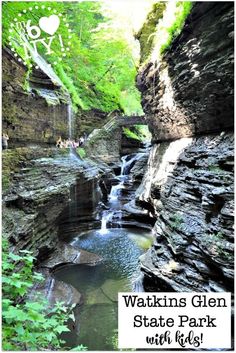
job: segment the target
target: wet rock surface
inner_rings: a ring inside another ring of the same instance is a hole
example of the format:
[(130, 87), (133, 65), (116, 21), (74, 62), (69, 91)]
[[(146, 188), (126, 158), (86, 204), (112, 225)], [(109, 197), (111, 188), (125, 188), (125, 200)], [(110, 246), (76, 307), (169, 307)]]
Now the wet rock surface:
[[(146, 174), (146, 186), (144, 178), (143, 191), (139, 196), (143, 203), (151, 204), (157, 219), (154, 229), (156, 239), (151, 249), (141, 259), (141, 267), (145, 274), (153, 280), (155, 290), (193, 291), (207, 291), (232, 290), (233, 286), (234, 251), (233, 234), (233, 190), (234, 186), (233, 169), (233, 135), (229, 133), (223, 133), (219, 135), (210, 135), (193, 139), (191, 143), (182, 151), (176, 161), (173, 169), (166, 176), (162, 183), (157, 179), (149, 180)], [(157, 175), (164, 162), (158, 153), (158, 148), (154, 147), (155, 153), (150, 155), (149, 164), (153, 168), (152, 173)]]
[(127, 155), (135, 152), (140, 148), (144, 147), (144, 146), (143, 142), (132, 138), (128, 138), (124, 133), (122, 133), (121, 138), (121, 155)]
[(121, 129), (116, 127), (110, 130), (102, 129), (95, 129), (91, 135), (88, 142), (85, 146), (86, 153), (89, 157), (94, 159), (98, 159), (106, 163), (111, 163), (115, 162), (116, 163), (120, 160), (121, 142)]
[(40, 264), (41, 267), (49, 269), (52, 271), (62, 266), (73, 265), (85, 264), (94, 265), (98, 264), (102, 261), (101, 257), (95, 254), (80, 249), (76, 249), (72, 246), (71, 245), (60, 242), (57, 248), (49, 258), (42, 262)]
[(131, 168), (130, 172), (132, 180), (132, 181), (137, 182), (143, 181), (142, 180), (142, 179), (147, 169), (147, 163), (149, 155), (150, 149), (150, 147), (145, 148), (147, 149), (139, 149), (140, 152), (143, 151), (143, 155), (139, 158)]
[[(27, 160), (19, 161), (19, 168), (17, 172), (13, 172), (12, 182), (10, 186), (3, 196), (3, 229), (10, 242), (16, 251), (23, 249), (31, 250), (38, 260), (42, 260), (55, 250), (59, 244), (58, 233), (65, 237), (67, 236), (65, 230), (68, 224), (65, 220), (78, 223), (78, 221), (87, 222), (94, 219), (95, 207), (101, 198), (102, 193), (99, 187), (99, 181), (102, 176), (110, 171), (107, 166), (97, 166), (93, 161), (87, 162), (79, 160), (74, 156), (34, 159), (34, 154)], [(71, 214), (71, 219), (68, 218), (68, 214)]]
[(146, 209), (156, 220), (153, 230), (155, 237), (154, 243), (147, 253), (140, 258), (141, 268), (144, 274), (144, 287), (148, 291), (233, 291), (234, 246), (233, 223), (233, 147), (233, 67), (234, 51), (233, 40), (234, 10), (233, 3), (219, 2), (195, 2), (181, 33), (172, 43), (170, 47), (159, 61), (149, 62), (141, 70), (137, 78), (137, 84), (142, 94), (142, 104), (152, 136), (153, 145), (143, 180), (136, 193), (135, 204)]
[(37, 300), (37, 298), (47, 298), (49, 306), (53, 306), (57, 301), (65, 303), (65, 305), (69, 306), (75, 304), (80, 304), (81, 300), (81, 295), (74, 287), (67, 283), (58, 280), (54, 278), (52, 273), (48, 269), (38, 268), (38, 272), (42, 274), (45, 278), (43, 281), (36, 284), (31, 291), (28, 297), (33, 300)]
[(85, 131), (88, 135), (89, 134), (93, 131), (95, 127), (98, 129), (102, 128), (106, 122), (110, 120), (111, 118), (117, 114), (119, 114), (119, 112), (117, 111), (106, 113), (97, 109), (92, 109), (88, 111), (82, 111), (84, 110), (79, 111), (74, 115), (76, 116), (75, 123), (75, 129), (78, 135), (78, 136), (82, 136)]
[(112, 223), (123, 227), (139, 227), (143, 228), (150, 229), (154, 223), (153, 217), (150, 217), (148, 210), (144, 209), (137, 204), (135, 197), (135, 193), (138, 187), (139, 187), (147, 169), (147, 164), (150, 149), (149, 147), (145, 148), (140, 148), (134, 152), (128, 155), (122, 157), (122, 162), (120, 170), (121, 170), (123, 174), (115, 179), (112, 180), (112, 186), (120, 184), (120, 177), (123, 181), (118, 197), (121, 202), (120, 207), (115, 210), (112, 219)]

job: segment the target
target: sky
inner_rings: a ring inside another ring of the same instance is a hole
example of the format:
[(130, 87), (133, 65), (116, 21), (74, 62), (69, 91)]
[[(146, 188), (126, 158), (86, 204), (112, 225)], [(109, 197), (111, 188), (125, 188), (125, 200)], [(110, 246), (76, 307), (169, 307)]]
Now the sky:
[(101, 2), (103, 5), (104, 14), (112, 17), (112, 21), (110, 25), (114, 28), (112, 29), (119, 31), (123, 37), (127, 40), (133, 53), (134, 60), (138, 62), (140, 55), (140, 49), (139, 42), (134, 38), (134, 34), (138, 32), (141, 28), (147, 16), (156, 0), (102, 0)]
[(154, 2), (157, 2), (154, 0), (103, 0), (103, 2), (106, 6), (108, 10), (109, 10), (117, 17), (117, 21), (125, 23), (130, 26), (135, 32), (139, 30), (144, 22), (146, 17), (148, 13), (151, 9)]

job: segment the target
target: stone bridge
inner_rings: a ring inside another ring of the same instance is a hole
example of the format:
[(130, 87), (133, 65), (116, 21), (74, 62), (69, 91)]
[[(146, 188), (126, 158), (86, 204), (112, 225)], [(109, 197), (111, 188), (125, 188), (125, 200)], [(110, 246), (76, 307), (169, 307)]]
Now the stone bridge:
[(108, 131), (115, 127), (119, 126), (126, 127), (124, 126), (142, 125), (146, 125), (147, 123), (144, 115), (142, 116), (117, 116), (112, 118), (103, 128)]
[(125, 117), (121, 116), (116, 118), (120, 126), (125, 126), (140, 125), (144, 125), (148, 124), (146, 122), (145, 116), (129, 116)]

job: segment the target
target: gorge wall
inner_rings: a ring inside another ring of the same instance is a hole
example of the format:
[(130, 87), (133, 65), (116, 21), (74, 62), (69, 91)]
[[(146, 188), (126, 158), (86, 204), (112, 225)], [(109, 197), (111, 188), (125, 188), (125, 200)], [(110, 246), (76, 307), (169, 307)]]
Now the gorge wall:
[(137, 78), (137, 84), (142, 93), (142, 105), (149, 121), (149, 125), (152, 132), (154, 141), (161, 141), (175, 139), (185, 136), (215, 132), (225, 129), (232, 129), (233, 125), (233, 25), (234, 8), (232, 2), (197, 2), (193, 7), (192, 11), (187, 20), (181, 35), (173, 42), (171, 47), (160, 62), (148, 63)]
[(148, 168), (141, 185), (136, 194), (136, 203), (148, 209), (157, 219), (154, 227), (155, 239), (153, 246), (141, 259), (141, 267), (145, 275), (144, 285), (148, 291), (215, 291), (233, 290), (233, 253), (233, 138), (233, 42), (234, 4), (230, 2), (195, 2), (181, 34), (176, 38), (160, 62), (146, 64), (137, 77), (137, 84), (142, 94), (142, 103), (153, 138), (153, 145), (148, 164)]
[(70, 103), (70, 98), (66, 90), (62, 88), (62, 84), (59, 79), (51, 69), (46, 64), (42, 58), (36, 64), (40, 65), (38, 69), (34, 68), (28, 75), (27, 69), (23, 64), (19, 63), (8, 48), (4, 48), (2, 57), (3, 79), (3, 91), (2, 126), (3, 132), (8, 133), (10, 140), (9, 146), (18, 145), (22, 146), (33, 142), (41, 144), (50, 143), (54, 144), (60, 135), (67, 139), (68, 135), (68, 115), (67, 108)]
[[(32, 70), (28, 71), (27, 67), (17, 60), (8, 48), (3, 48), (2, 57), (3, 89), (2, 114), (3, 117), (2, 122), (3, 131), (9, 135), (10, 140), (9, 147), (24, 146), (34, 143), (43, 145), (48, 144), (55, 144), (59, 136), (66, 140), (69, 137), (68, 124), (68, 107), (71, 103), (71, 99), (66, 89), (56, 74), (40, 56), (33, 59), (37, 60)], [(116, 115), (117, 111), (106, 113), (97, 109), (90, 110), (86, 111), (80, 109), (74, 114), (74, 120), (72, 125), (73, 137), (77, 139), (85, 132), (88, 134), (92, 132), (94, 128), (101, 128), (112, 116)]]
[(98, 166), (94, 163), (84, 162), (74, 158), (64, 157), (59, 155), (57, 149), (40, 148), (28, 150), (30, 148), (17, 148), (5, 152), (19, 155), (18, 167), (16, 170), (16, 163), (14, 158), (15, 169), (13, 172), (13, 177), (9, 186), (3, 193), (3, 232), (5, 237), (9, 239), (10, 244), (14, 251), (18, 251), (24, 249), (32, 251), (39, 262), (43, 260), (58, 249), (62, 248), (61, 240), (67, 236), (68, 228), (75, 225), (77, 226), (75, 233), (79, 229), (85, 229), (92, 221), (96, 223), (95, 211), (98, 203), (102, 197), (100, 185), (105, 182), (105, 175), (109, 175), (110, 169), (103, 165)]

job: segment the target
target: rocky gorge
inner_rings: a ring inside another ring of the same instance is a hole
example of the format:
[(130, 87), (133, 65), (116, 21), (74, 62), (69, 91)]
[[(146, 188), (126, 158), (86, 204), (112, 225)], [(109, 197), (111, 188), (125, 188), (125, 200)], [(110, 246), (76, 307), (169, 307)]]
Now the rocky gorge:
[(37, 58), (37, 63), (29, 74), (27, 69), (23, 64), (19, 63), (8, 48), (4, 48), (2, 57), (3, 75), (3, 108), (2, 112), (3, 118), (3, 122), (2, 127), (4, 132), (7, 132), (11, 141), (11, 145), (21, 146), (32, 144), (37, 144), (46, 145), (54, 142), (60, 135), (68, 137), (67, 107), (70, 102), (70, 97), (67, 91), (63, 87), (62, 83), (53, 70), (49, 68), (45, 61), (41, 58)]
[[(80, 111), (73, 116), (74, 136), (92, 132), (84, 148), (87, 157), (83, 158), (73, 149), (59, 149), (54, 147), (57, 137), (67, 138), (70, 134), (69, 127), (70, 95), (53, 70), (46, 69), (44, 60), (38, 57), (37, 68), (27, 75), (25, 67), (15, 60), (9, 50), (5, 48), (3, 54), (3, 128), (10, 136), (11, 148), (2, 152), (3, 168), (3, 230), (12, 251), (29, 250), (35, 257), (35, 268), (45, 276), (44, 282), (35, 286), (30, 294), (40, 293), (52, 303), (63, 298), (67, 305), (78, 304), (75, 324), (66, 339), (72, 349), (80, 340), (92, 349), (115, 349), (106, 337), (112, 338), (116, 326), (117, 292), (134, 290), (152, 292), (233, 292), (234, 280), (234, 236), (233, 232), (234, 210), (233, 69), (233, 22), (234, 10), (232, 2), (195, 2), (186, 20), (184, 27), (160, 60), (149, 60), (139, 70), (136, 82), (141, 94), (146, 123), (152, 135), (152, 140), (147, 144), (125, 136), (122, 126), (112, 125), (119, 113), (115, 111), (107, 113), (95, 109), (89, 112)], [(160, 15), (156, 8), (152, 18), (152, 32)], [(100, 324), (99, 317), (105, 322), (105, 332), (97, 330)]]
[(147, 171), (141, 185), (136, 194), (136, 203), (150, 210), (157, 219), (154, 229), (156, 239), (151, 249), (141, 259), (141, 267), (147, 279), (147, 289), (157, 291), (169, 290), (178, 291), (229, 291), (233, 289), (234, 270), (233, 203), (233, 174), (234, 158), (233, 129), (233, 34), (232, 29), (234, 8), (231, 3), (208, 3), (195, 3), (180, 35), (174, 41), (160, 63), (147, 63), (137, 78), (137, 84), (142, 93), (142, 103), (152, 135), (153, 146), (149, 158)]

